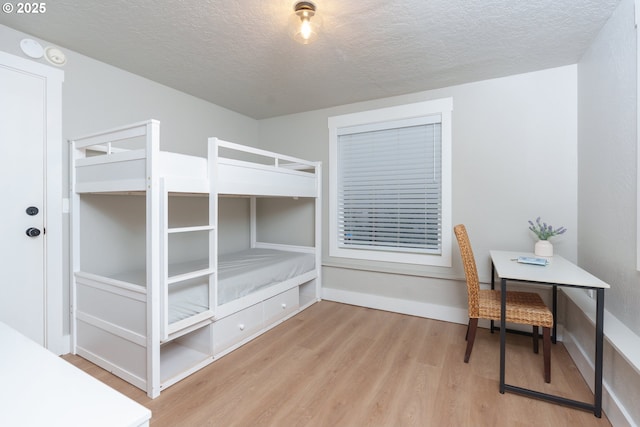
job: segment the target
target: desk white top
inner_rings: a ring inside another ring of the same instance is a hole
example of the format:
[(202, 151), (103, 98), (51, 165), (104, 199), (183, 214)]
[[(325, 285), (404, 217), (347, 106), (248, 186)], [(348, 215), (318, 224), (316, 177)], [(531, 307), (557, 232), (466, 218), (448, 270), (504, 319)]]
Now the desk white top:
[(558, 255), (548, 258), (550, 262), (545, 266), (518, 263), (516, 259), (521, 256), (536, 257), (533, 253), (491, 250), (490, 255), (498, 277), (507, 279), (537, 282), (541, 283), (587, 287), (594, 288), (610, 288), (609, 284), (606, 283), (569, 261)]
[(0, 426), (106, 426), (147, 426), (151, 415), (151, 411), (35, 343), (0, 321), (0, 415)]

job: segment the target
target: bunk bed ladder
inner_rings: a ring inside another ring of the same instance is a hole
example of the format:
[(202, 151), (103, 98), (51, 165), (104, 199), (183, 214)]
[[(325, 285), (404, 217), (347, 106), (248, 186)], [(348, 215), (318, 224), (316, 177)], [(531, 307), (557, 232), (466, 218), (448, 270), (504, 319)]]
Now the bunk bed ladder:
[[(200, 325), (211, 321), (215, 307), (213, 297), (213, 282), (215, 274), (215, 267), (212, 263), (211, 253), (204, 264), (195, 263), (187, 268), (182, 268), (177, 272), (172, 272), (170, 267), (169, 244), (169, 236), (182, 234), (207, 232), (209, 242), (215, 239), (216, 231), (215, 223), (201, 225), (181, 227), (169, 227), (169, 192), (163, 177), (160, 181), (161, 192), (163, 199), (162, 219), (161, 266), (161, 298), (160, 311), (161, 327), (161, 341), (166, 342), (194, 329), (193, 325)], [(169, 292), (170, 286), (199, 279), (208, 284), (207, 292), (208, 298), (208, 309), (184, 319), (178, 320), (171, 323), (169, 308)]]

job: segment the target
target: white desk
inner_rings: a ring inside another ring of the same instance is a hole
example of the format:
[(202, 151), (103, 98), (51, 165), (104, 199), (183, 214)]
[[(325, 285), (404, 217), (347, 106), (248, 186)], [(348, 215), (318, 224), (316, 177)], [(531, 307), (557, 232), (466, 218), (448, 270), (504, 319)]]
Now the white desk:
[[(602, 401), (603, 329), (604, 311), (604, 290), (611, 286), (560, 256), (554, 256), (550, 258), (550, 263), (545, 266), (523, 264), (516, 261), (519, 256), (536, 256), (530, 253), (491, 250), (490, 254), (492, 265), (492, 272), (491, 283), (493, 288), (496, 274), (501, 280), (501, 316), (500, 339), (500, 394), (509, 391), (552, 402), (592, 411), (596, 417), (601, 417)], [(596, 290), (596, 322), (594, 404), (590, 404), (540, 392), (511, 385), (505, 383), (505, 356), (506, 330), (505, 326), (506, 286), (508, 280), (527, 282), (549, 285), (553, 287), (553, 301), (554, 329), (553, 334), (555, 343), (557, 286), (565, 286), (592, 289)]]
[(66, 426), (103, 426), (107, 427), (126, 426), (148, 426), (151, 415), (151, 411), (82, 371), (19, 333), (0, 321), (0, 426)]

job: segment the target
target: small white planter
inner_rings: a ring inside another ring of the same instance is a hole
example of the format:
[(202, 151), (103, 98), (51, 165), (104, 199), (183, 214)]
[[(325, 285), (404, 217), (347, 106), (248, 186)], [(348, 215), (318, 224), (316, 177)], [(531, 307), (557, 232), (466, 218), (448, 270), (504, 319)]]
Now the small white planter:
[(534, 247), (534, 252), (536, 256), (547, 257), (552, 257), (553, 255), (553, 245), (547, 240), (541, 240), (537, 241)]

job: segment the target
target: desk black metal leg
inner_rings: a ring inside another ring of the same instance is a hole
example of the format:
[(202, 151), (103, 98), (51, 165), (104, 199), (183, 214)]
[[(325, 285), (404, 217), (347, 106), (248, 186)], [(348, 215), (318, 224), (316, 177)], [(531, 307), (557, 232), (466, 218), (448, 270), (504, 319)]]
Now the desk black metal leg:
[(596, 335), (595, 364), (594, 395), (594, 415), (599, 418), (601, 417), (602, 407), (602, 387), (603, 365), (603, 342), (604, 300), (604, 288), (597, 288), (596, 315)]
[(500, 335), (500, 383), (499, 390), (501, 394), (505, 394), (505, 361), (506, 339), (506, 279), (502, 278), (501, 281), (501, 312)]
[[(491, 266), (491, 290), (495, 290), (495, 267), (492, 261)], [(495, 324), (494, 320), (490, 320), (490, 333), (493, 334), (495, 328)]]
[(557, 285), (553, 285), (552, 288), (552, 304), (553, 324), (552, 335), (551, 337), (552, 343), (556, 344), (557, 340), (557, 305)]

